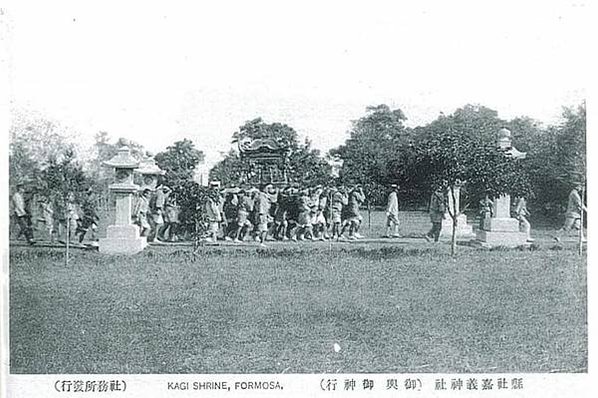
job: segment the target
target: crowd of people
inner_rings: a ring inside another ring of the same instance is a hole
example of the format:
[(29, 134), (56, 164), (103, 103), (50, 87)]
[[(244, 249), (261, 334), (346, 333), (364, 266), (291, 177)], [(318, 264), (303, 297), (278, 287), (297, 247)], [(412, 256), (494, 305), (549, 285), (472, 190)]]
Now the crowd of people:
[(133, 221), (140, 227), (140, 235), (147, 237), (148, 241), (176, 242), (180, 239), (179, 234), (179, 207), (177, 204), (176, 197), (171, 188), (165, 185), (159, 185), (157, 188), (153, 189), (147, 187), (143, 189), (136, 203), (133, 213)]
[(31, 245), (35, 244), (34, 231), (42, 234), (51, 242), (57, 241), (63, 243), (68, 241), (81, 244), (87, 236), (92, 245), (96, 244), (99, 219), (99, 214), (97, 210), (97, 198), (91, 189), (81, 192), (78, 200), (74, 192), (68, 192), (56, 194), (50, 194), (42, 192), (38, 192), (34, 189), (26, 189), (26, 183), (18, 182), (12, 198), (13, 213), (19, 227), (19, 232), (17, 238), (24, 236), (27, 242)]
[(210, 183), (211, 189), (204, 209), (208, 219), (208, 232), (207, 241), (214, 241), (219, 238), (229, 241), (238, 242), (246, 240), (257, 240), (263, 245), (266, 240), (292, 241), (337, 239), (342, 240), (351, 240), (363, 238), (360, 232), (363, 219), (360, 209), (366, 199), (361, 185), (350, 187), (335, 187), (325, 188), (319, 185), (309, 188), (300, 187), (295, 185), (278, 188), (266, 183), (259, 188), (230, 188), (220, 191), (218, 182)]
[[(220, 240), (236, 242), (255, 241), (264, 246), (266, 241), (341, 240), (356, 240), (364, 237), (360, 232), (363, 221), (361, 209), (366, 199), (362, 185), (332, 187), (314, 186), (309, 188), (296, 185), (281, 187), (265, 184), (259, 187), (238, 187), (221, 189), (219, 182), (210, 182), (206, 203), (199, 209), (205, 216), (205, 242)], [(29, 244), (35, 244), (34, 231), (44, 231), (50, 241), (71, 241), (82, 243), (86, 237), (94, 244), (97, 240), (97, 231), (99, 222), (98, 203), (95, 193), (90, 189), (76, 195), (72, 191), (62, 195), (46, 195), (37, 192), (33, 201), (31, 191), (25, 190), (25, 183), (18, 183), (12, 198), (13, 213), (19, 228), (18, 239), (23, 235)], [(179, 207), (172, 189), (160, 184), (157, 188), (143, 188), (135, 203), (132, 215), (133, 223), (139, 226), (141, 236), (147, 237), (148, 241), (174, 242), (186, 238), (180, 234)], [(586, 209), (580, 195), (584, 185), (577, 184), (569, 195), (565, 224), (554, 237), (558, 242), (562, 235), (581, 228), (581, 218)], [(424, 236), (425, 240), (438, 242), (442, 228), (442, 222), (447, 216), (447, 197), (445, 192), (437, 190), (430, 196), (429, 213), (432, 228)], [(400, 238), (398, 184), (391, 184), (388, 188), (386, 211), (386, 229), (385, 238)], [(525, 198), (517, 198), (514, 203), (513, 216), (520, 221), (520, 230), (527, 233), (528, 241), (533, 241), (530, 236), (529, 212)], [(480, 201), (480, 229), (484, 228), (484, 220), (493, 216), (493, 202), (486, 197)]]

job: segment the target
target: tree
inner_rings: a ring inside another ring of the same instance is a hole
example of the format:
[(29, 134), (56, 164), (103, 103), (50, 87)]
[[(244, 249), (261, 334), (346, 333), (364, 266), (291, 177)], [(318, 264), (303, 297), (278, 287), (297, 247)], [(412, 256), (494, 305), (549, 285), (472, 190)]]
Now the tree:
[(291, 181), (298, 183), (303, 186), (320, 184), (325, 185), (331, 182), (331, 165), (321, 157), (319, 151), (311, 148), (311, 142), (306, 139), (303, 145), (299, 145), (291, 153), (289, 159), (289, 173)]
[(172, 186), (176, 186), (188, 181), (192, 181), (196, 168), (204, 159), (204, 153), (200, 150), (196, 149), (192, 141), (188, 139), (184, 139), (181, 141), (176, 141), (173, 145), (168, 146), (166, 150), (155, 155), (155, 160), (158, 166), (166, 172), (164, 180), (166, 184)]
[(456, 255), (456, 232), (457, 222), (462, 210), (448, 205), (448, 201), (455, 203), (455, 187), (466, 181), (469, 190), (480, 194), (485, 194), (492, 198), (496, 198), (503, 194), (511, 194), (519, 196), (528, 196), (530, 192), (528, 179), (522, 165), (497, 148), (495, 144), (486, 142), (485, 137), (468, 135), (456, 129), (449, 129), (443, 132), (438, 132), (421, 141), (415, 149), (417, 154), (413, 172), (418, 173), (422, 181), (427, 181), (429, 191), (440, 189), (449, 194), (445, 199), (452, 222), (451, 254)]
[(36, 181), (41, 180), (41, 171), (48, 167), (50, 159), (59, 159), (64, 153), (66, 149), (76, 151), (69, 137), (72, 132), (55, 122), (46, 118), (42, 115), (27, 111), (15, 110), (9, 132), (9, 182), (12, 187), (17, 180), (24, 179)]
[[(319, 151), (312, 148), (310, 140), (306, 140), (303, 144), (299, 143), (298, 134), (293, 128), (285, 124), (277, 123), (266, 123), (260, 117), (244, 123), (233, 135), (232, 144), (237, 143), (245, 139), (272, 139), (281, 145), (289, 148), (288, 169), (288, 177), (291, 182), (296, 182), (305, 185), (326, 184), (331, 178), (331, 166), (321, 156)], [(237, 151), (233, 149), (218, 163), (210, 171), (210, 179), (220, 180), (224, 185), (237, 185), (244, 181), (245, 166)]]
[[(559, 215), (570, 191), (576, 183), (585, 181), (586, 167), (586, 117), (585, 104), (581, 104), (576, 108), (564, 108), (561, 121), (556, 125), (543, 128), (524, 118), (513, 119), (510, 123), (515, 138), (519, 137), (517, 143), (521, 142), (521, 150), (529, 152), (525, 163), (535, 194), (534, 207), (541, 209), (545, 214), (554, 217)], [(516, 131), (525, 133), (516, 135)]]
[(384, 186), (392, 182), (404, 183), (407, 177), (404, 173), (404, 164), (410, 158), (407, 149), (409, 133), (404, 124), (406, 117), (400, 108), (391, 110), (389, 106), (383, 104), (381, 105), (367, 107), (365, 115), (352, 123), (352, 127), (349, 133), (349, 137), (344, 144), (330, 151), (331, 156), (341, 159), (343, 163), (340, 173), (340, 183), (345, 184), (363, 184), (367, 198), (377, 197), (384, 198)]
[(58, 158), (54, 157), (50, 158), (48, 162), (48, 166), (42, 171), (40, 181), (38, 182), (37, 189), (50, 195), (64, 203), (69, 193), (74, 194), (77, 199), (82, 199), (81, 195), (91, 186), (92, 182), (86, 175), (81, 165), (76, 159), (75, 151), (71, 148), (67, 148), (62, 156)]
[(556, 132), (555, 137), (558, 150), (557, 153), (558, 162), (557, 169), (557, 178), (569, 184), (581, 183), (585, 183), (586, 179), (586, 109), (585, 102), (575, 109), (567, 108), (563, 109), (562, 122), (556, 128)]
[(243, 165), (238, 153), (232, 149), (222, 158), (224, 159), (219, 162), (210, 170), (209, 175), (210, 180), (220, 181), (223, 186), (238, 185), (243, 178)]
[(179, 228), (179, 233), (192, 238), (195, 242), (202, 237), (206, 230), (206, 225), (207, 219), (204, 208), (208, 195), (208, 188), (200, 186), (196, 181), (187, 180), (181, 180), (181, 183), (173, 186), (173, 193), (177, 199), (177, 203), (180, 209), (179, 218), (181, 222)]
[[(587, 179), (586, 175), (587, 171), (586, 148), (586, 108), (584, 102), (577, 109), (565, 108), (563, 111), (563, 121), (556, 129), (557, 156), (558, 162), (556, 170), (556, 176), (559, 181), (570, 189), (574, 186), (580, 184), (585, 186)], [(581, 255), (583, 251), (583, 237), (584, 219), (582, 210), (581, 215), (579, 242), (579, 254)], [(584, 201), (585, 188), (581, 193), (582, 204)]]

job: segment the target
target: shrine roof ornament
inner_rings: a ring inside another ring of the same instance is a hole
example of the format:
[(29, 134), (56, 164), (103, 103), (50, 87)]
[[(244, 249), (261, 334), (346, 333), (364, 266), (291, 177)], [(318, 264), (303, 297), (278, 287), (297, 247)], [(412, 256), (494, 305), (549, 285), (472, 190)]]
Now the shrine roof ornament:
[(130, 150), (128, 146), (124, 146), (119, 148), (116, 155), (108, 161), (106, 161), (102, 164), (112, 167), (119, 169), (136, 169), (139, 165), (139, 161), (130, 154)]
[(242, 154), (259, 153), (270, 152), (286, 152), (290, 149), (285, 145), (274, 139), (262, 138), (264, 139), (257, 139), (245, 138), (240, 140), (238, 144), (239, 150)]

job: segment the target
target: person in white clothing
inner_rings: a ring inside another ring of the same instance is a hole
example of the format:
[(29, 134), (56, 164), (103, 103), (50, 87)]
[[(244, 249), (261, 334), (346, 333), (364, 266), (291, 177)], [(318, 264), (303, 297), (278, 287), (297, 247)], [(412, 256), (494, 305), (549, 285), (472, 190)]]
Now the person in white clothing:
[(398, 192), (399, 186), (396, 184), (391, 184), (391, 191), (388, 196), (388, 200), (386, 210), (387, 221), (386, 224), (386, 233), (384, 237), (388, 238), (395, 237), (400, 237), (399, 230), (399, 222), (398, 215), (399, 211), (398, 196)]

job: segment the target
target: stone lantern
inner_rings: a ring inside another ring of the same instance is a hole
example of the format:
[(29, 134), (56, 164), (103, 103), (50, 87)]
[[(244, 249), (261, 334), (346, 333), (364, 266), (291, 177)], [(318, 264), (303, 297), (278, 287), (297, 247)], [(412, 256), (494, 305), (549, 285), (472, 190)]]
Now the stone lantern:
[[(494, 209), (493, 216), (489, 219), (484, 220), (483, 228), (477, 232), (477, 239), (483, 246), (501, 246), (514, 247), (527, 244), (528, 235), (524, 232), (520, 232), (519, 227), (519, 221), (511, 216), (511, 199), (509, 194), (504, 194), (495, 199), (493, 205)], [(520, 152), (512, 146), (511, 133), (508, 129), (503, 128), (498, 132), (497, 147), (508, 155), (515, 159), (525, 159), (526, 153)]]
[(117, 155), (108, 161), (103, 163), (104, 165), (115, 168), (115, 182), (109, 186), (110, 191), (115, 195), (116, 201), (116, 207), (114, 224), (107, 227), (106, 238), (99, 239), (99, 251), (103, 253), (112, 254), (133, 254), (141, 251), (147, 246), (146, 237), (140, 237), (138, 226), (132, 224), (132, 204), (133, 194), (137, 192), (140, 187), (133, 182), (133, 171), (138, 167), (139, 163), (135, 158), (131, 156), (129, 148), (125, 146), (118, 150)]
[(158, 184), (158, 180), (159, 176), (162, 176), (166, 173), (158, 167), (153, 157), (152, 158), (149, 154), (140, 162), (139, 167), (134, 170), (137, 173), (141, 175), (143, 182), (142, 189), (148, 188), (154, 191)]

